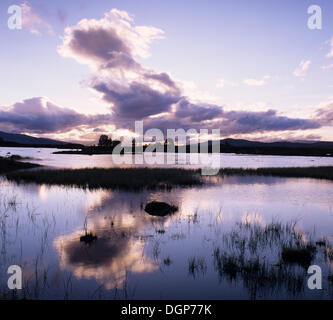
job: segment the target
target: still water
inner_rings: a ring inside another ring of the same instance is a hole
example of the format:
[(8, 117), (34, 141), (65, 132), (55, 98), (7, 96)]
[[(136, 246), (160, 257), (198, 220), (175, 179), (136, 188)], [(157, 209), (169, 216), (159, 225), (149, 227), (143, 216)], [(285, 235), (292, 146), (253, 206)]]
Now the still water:
[[(330, 277), (333, 273), (330, 249), (319, 245), (312, 263), (321, 266), (323, 273), (323, 290), (312, 290), (307, 287), (307, 268), (297, 265), (282, 267), (279, 263), (279, 244), (290, 242), (290, 234), (281, 227), (278, 236), (267, 233), (271, 222), (283, 226), (296, 220), (295, 232), (304, 243), (321, 239), (333, 243), (333, 183), (325, 180), (244, 176), (211, 179), (209, 184), (200, 187), (186, 188), (176, 188), (170, 191), (153, 191), (133, 192), (98, 190), (92, 191), (75, 188), (29, 184), (17, 185), (0, 178), (0, 298), (12, 298), (14, 293), (7, 291), (7, 266), (15, 264), (23, 267), (23, 290), (17, 293), (18, 298), (39, 299), (260, 299), (277, 298), (304, 299), (308, 298), (329, 299), (333, 298), (333, 285)], [(95, 166), (110, 160), (105, 156), (75, 156), (59, 155), (51, 155), (50, 150), (1, 149), (2, 155), (9, 152), (40, 159), (35, 161), (49, 165), (67, 166), (78, 161), (82, 162), (103, 157), (90, 165)], [(312, 158), (292, 157), (260, 157), (228, 155), (225, 163), (236, 166), (240, 163), (270, 165), (278, 162), (278, 158), (286, 165), (308, 165)], [(152, 200), (163, 201), (176, 205), (179, 209), (175, 214), (165, 217), (152, 217), (144, 211), (145, 204)], [(228, 258), (242, 256), (250, 267), (235, 270), (221, 267), (222, 253)], [(82, 236), (90, 233), (98, 237), (89, 243), (82, 241)], [(329, 162), (328, 158), (314, 159), (317, 165)], [(253, 268), (252, 261), (260, 262)], [(263, 233), (266, 240), (262, 241)]]
[[(151, 165), (161, 167), (168, 166), (191, 168), (201, 168), (205, 166), (212, 167), (250, 168), (267, 167), (288, 167), (329, 166), (333, 166), (333, 157), (315, 157), (293, 156), (248, 155), (234, 154), (228, 153), (214, 156), (205, 154), (183, 154), (166, 156), (165, 154), (159, 153), (155, 154), (145, 154), (142, 166)], [(107, 168), (118, 166), (135, 166), (135, 158), (131, 155), (119, 156), (113, 157), (113, 155), (77, 155), (53, 154), (53, 152), (62, 151), (57, 149), (31, 148), (8, 148), (0, 147), (0, 156), (6, 156), (8, 152), (13, 154), (31, 158), (30, 162), (37, 163), (46, 166), (69, 168), (102, 167)], [(168, 164), (168, 156), (172, 162), (175, 159), (174, 164)]]

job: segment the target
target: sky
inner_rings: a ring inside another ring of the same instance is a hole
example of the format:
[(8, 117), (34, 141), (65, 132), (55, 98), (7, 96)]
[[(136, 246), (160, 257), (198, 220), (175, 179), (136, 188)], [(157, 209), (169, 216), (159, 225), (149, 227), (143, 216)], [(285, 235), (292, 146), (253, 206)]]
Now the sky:
[[(159, 128), (164, 132), (168, 129), (221, 129), (221, 137), (228, 137), (267, 141), (284, 140), (333, 140), (333, 2), (329, 0), (306, 1), (242, 0), (224, 1), (176, 0), (166, 1), (146, 0), (96, 1), (82, 0), (64, 1), (20, 0), (1, 0), (0, 7), (0, 89), (0, 130), (83, 143), (95, 143), (100, 134), (132, 134), (135, 120), (143, 120), (144, 129)], [(22, 10), (22, 29), (11, 30), (8, 26), (8, 7), (18, 4)], [(310, 29), (308, 7), (313, 4), (320, 6), (322, 14), (321, 29)]]

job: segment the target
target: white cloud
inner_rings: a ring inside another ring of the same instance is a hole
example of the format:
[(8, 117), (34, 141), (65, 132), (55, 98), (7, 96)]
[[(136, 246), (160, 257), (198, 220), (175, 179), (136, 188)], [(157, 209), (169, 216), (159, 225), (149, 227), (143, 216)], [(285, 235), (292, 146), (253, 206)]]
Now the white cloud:
[(254, 78), (245, 79), (244, 78), (243, 83), (249, 86), (262, 86), (266, 85), (268, 81), (271, 77), (268, 75), (266, 75), (260, 79), (252, 79)]
[(225, 88), (226, 86), (235, 87), (237, 86), (237, 83), (234, 82), (229, 80), (223, 79), (219, 79), (217, 85), (220, 88)]
[(28, 1), (24, 0), (20, 5), (22, 9), (22, 22), (23, 28), (27, 30), (31, 33), (37, 35), (41, 35), (41, 30), (45, 29), (49, 35), (54, 35), (54, 33), (53, 29), (50, 24), (43, 20), (33, 9), (31, 5)]
[(75, 58), (78, 62), (99, 68), (107, 63), (126, 66), (126, 70), (130, 66), (133, 68), (137, 65), (132, 58), (137, 57), (145, 58), (149, 56), (149, 45), (153, 40), (163, 38), (163, 30), (154, 27), (146, 26), (134, 26), (133, 19), (126, 11), (121, 11), (116, 9), (112, 9), (104, 15), (103, 19), (82, 19), (77, 25), (65, 28), (65, 33), (62, 44), (58, 48), (58, 53), (64, 57)]
[(175, 79), (177, 84), (181, 90), (181, 91), (183, 95), (188, 97), (193, 103), (199, 103), (203, 101), (214, 104), (219, 104), (220, 100), (220, 97), (211, 93), (210, 91), (201, 89), (194, 81), (185, 80), (179, 79)]
[(303, 78), (306, 76), (307, 70), (308, 70), (311, 63), (311, 61), (309, 60), (302, 60), (297, 68), (293, 71), (294, 76), (298, 77)]

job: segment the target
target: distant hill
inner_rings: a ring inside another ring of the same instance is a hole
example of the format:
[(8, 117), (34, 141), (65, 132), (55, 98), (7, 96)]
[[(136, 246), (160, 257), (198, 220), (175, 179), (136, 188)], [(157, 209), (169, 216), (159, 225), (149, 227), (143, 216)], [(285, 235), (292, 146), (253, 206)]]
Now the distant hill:
[(8, 133), (0, 131), (0, 137), (3, 141), (10, 142), (14, 142), (19, 144), (40, 145), (58, 145), (67, 144), (66, 142), (60, 141), (44, 138), (37, 138), (30, 136), (22, 134), (18, 134)]
[(292, 142), (288, 141), (268, 142), (264, 142), (252, 141), (241, 139), (234, 139), (228, 138), (226, 139), (220, 140), (221, 147), (225, 146), (238, 147), (262, 147), (293, 148), (322, 148), (324, 149), (329, 148), (333, 148), (333, 142), (319, 141), (302, 141)]
[(43, 138), (38, 138), (27, 135), (22, 134), (18, 134), (8, 133), (0, 131), (0, 146), (5, 147), (28, 147), (51, 148), (72, 149), (76, 149), (84, 147), (83, 145), (79, 144), (75, 144), (51, 139)]

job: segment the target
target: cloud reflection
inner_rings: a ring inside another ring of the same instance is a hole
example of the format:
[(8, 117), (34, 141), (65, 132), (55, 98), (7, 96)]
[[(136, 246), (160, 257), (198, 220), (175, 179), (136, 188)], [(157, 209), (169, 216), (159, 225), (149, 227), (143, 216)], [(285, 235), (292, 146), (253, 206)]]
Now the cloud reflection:
[(154, 271), (159, 267), (144, 255), (144, 242), (137, 239), (129, 238), (122, 233), (113, 235), (109, 237), (100, 237), (92, 244), (88, 246), (84, 243), (80, 242), (80, 231), (73, 234), (59, 237), (54, 242), (55, 247), (58, 251), (60, 258), (60, 267), (71, 271), (77, 279), (96, 279), (99, 283), (104, 285), (107, 290), (122, 287), (126, 279), (126, 272), (139, 273), (148, 273)]
[[(84, 230), (78, 230), (68, 235), (63, 235), (55, 239), (54, 246), (58, 252), (61, 269), (71, 271), (76, 278), (81, 279), (94, 279), (108, 290), (116, 288), (120, 288), (125, 284), (127, 272), (136, 273), (149, 273), (159, 269), (159, 262), (150, 258), (145, 249), (145, 240), (147, 235), (158, 226), (163, 228), (167, 227), (169, 218), (152, 217), (144, 213), (140, 208), (140, 202), (138, 201), (134, 204), (129, 200), (126, 205), (111, 192), (110, 197), (104, 197), (101, 204), (97, 200), (96, 207), (90, 207), (87, 228), (88, 232), (97, 236), (97, 239), (88, 245), (80, 241), (80, 237), (84, 234)], [(133, 212), (133, 208), (138, 208), (134, 211)]]

